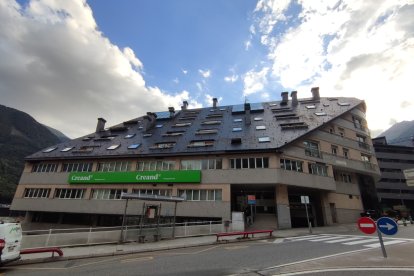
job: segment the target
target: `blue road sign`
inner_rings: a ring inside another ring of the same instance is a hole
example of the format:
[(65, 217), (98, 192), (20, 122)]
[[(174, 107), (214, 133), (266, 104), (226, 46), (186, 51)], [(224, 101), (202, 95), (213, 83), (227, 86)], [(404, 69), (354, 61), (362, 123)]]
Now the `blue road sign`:
[(388, 235), (395, 235), (398, 231), (398, 225), (392, 218), (386, 217), (382, 217), (377, 220), (377, 227), (383, 234)]

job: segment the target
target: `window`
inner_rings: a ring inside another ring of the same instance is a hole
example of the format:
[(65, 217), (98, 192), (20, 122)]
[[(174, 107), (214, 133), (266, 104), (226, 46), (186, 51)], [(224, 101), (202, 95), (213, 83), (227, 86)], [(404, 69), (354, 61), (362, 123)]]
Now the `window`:
[(345, 134), (345, 130), (342, 128), (338, 128), (339, 134), (341, 137), (344, 137)]
[(97, 166), (97, 170), (95, 171), (102, 172), (107, 172), (126, 171), (130, 171), (131, 162), (127, 161), (113, 161), (111, 162), (99, 162)]
[(240, 118), (237, 119), (234, 119), (233, 122), (241, 122), (244, 120)]
[(82, 199), (86, 190), (87, 189), (56, 189), (55, 192), (55, 198), (66, 199)]
[(192, 160), (181, 160), (181, 170), (207, 170), (218, 169), (222, 169), (222, 161), (221, 157), (216, 159), (212, 159)]
[(57, 171), (58, 164), (56, 163), (38, 163), (33, 165), (32, 172), (40, 173), (44, 173), (55, 172)]
[(344, 173), (340, 173), (339, 176), (339, 181), (341, 181), (347, 183), (352, 183), (352, 176), (350, 174)]
[(349, 106), (350, 104), (351, 103), (343, 102), (338, 102), (338, 105), (341, 106)]
[(127, 189), (93, 189), (91, 195), (91, 199), (103, 200), (108, 199), (113, 199), (117, 200), (121, 199), (121, 194), (122, 192), (125, 193), (127, 192)]
[(366, 137), (361, 135), (357, 135), (359, 134), (356, 135), (359, 147), (364, 149), (369, 150), (369, 146), (366, 142)]
[(26, 188), (24, 191), (24, 198), (48, 198), (50, 193), (50, 190), (52, 189), (38, 188)]
[(44, 153), (48, 153), (53, 151), (57, 149), (57, 147), (52, 147), (48, 148), (42, 151)]
[(242, 128), (238, 127), (235, 127), (231, 130), (234, 132), (238, 132), (242, 131)]
[(307, 105), (306, 108), (309, 109), (314, 109), (317, 107), (314, 105)]
[(361, 154), (361, 160), (364, 162), (370, 162), (370, 159), (371, 157), (367, 155), (363, 154)]
[(323, 112), (315, 112), (315, 115), (320, 116), (327, 116), (327, 113)]
[(270, 137), (259, 137), (258, 139), (259, 143), (270, 142)]
[(133, 138), (136, 134), (129, 134), (124, 137), (125, 139), (129, 139)]
[(113, 144), (115, 145), (111, 145), (111, 146), (106, 149), (108, 150), (114, 150), (120, 147), (120, 144)]
[(133, 189), (132, 192), (133, 193), (141, 195), (152, 195), (167, 196), (171, 196), (172, 194), (172, 189)]
[(164, 142), (160, 143), (157, 143), (150, 147), (150, 149), (164, 149), (173, 148), (176, 143), (174, 142)]
[(207, 119), (212, 118), (222, 118), (223, 116), (223, 114), (210, 114), (206, 116)]
[(163, 160), (157, 160), (155, 161), (138, 161), (137, 164), (137, 170), (140, 171), (159, 171), (164, 170), (162, 171), (170, 170), (174, 170), (175, 168), (175, 161)]
[(266, 130), (266, 126), (256, 126), (256, 130)]
[(331, 150), (332, 154), (336, 156), (338, 152), (338, 147), (333, 145), (331, 145)]
[(323, 176), (328, 176), (327, 173), (327, 166), (325, 164), (319, 163), (310, 163), (312, 164), (308, 164), (309, 171), (311, 174)]
[(200, 129), (194, 134), (198, 135), (207, 134), (214, 134), (218, 133), (218, 129)]
[(305, 154), (308, 156), (320, 158), (322, 158), (321, 152), (319, 150), (319, 144), (315, 142), (311, 141), (306, 141), (304, 142), (305, 150)]
[(62, 172), (91, 172), (93, 163), (91, 162), (77, 162), (75, 163), (63, 163), (62, 166)]
[(246, 158), (248, 157), (244, 158), (234, 158), (230, 159), (230, 169), (248, 169), (265, 168), (269, 168), (269, 159), (270, 158), (266, 157)]
[(140, 147), (141, 144), (131, 144), (133, 145), (129, 145), (128, 148), (129, 149), (138, 149), (136, 148)]
[(335, 132), (334, 128), (330, 127), (332, 128), (329, 128), (329, 133), (334, 134)]
[(343, 154), (344, 158), (348, 159), (349, 157), (349, 150), (345, 148), (343, 148)]
[(62, 152), (67, 152), (73, 149), (75, 147), (65, 147), (65, 148), (60, 151)]
[(255, 116), (254, 121), (261, 121), (264, 119), (261, 117), (256, 117)]
[(202, 147), (213, 146), (214, 144), (214, 140), (192, 140), (194, 141), (190, 141), (190, 143), (186, 146), (189, 147)]
[(178, 190), (178, 196), (186, 198), (187, 201), (221, 201), (222, 199), (222, 190), (218, 189), (214, 189), (208, 190), (202, 189), (204, 190)]
[(303, 172), (303, 162), (301, 161), (285, 159), (280, 159), (280, 165), (282, 169), (286, 170), (290, 170), (294, 171)]
[(358, 129), (365, 130), (364, 124), (364, 120), (358, 117), (354, 116), (352, 116), (353, 121), (354, 125), (354, 127)]
[(155, 128), (162, 128), (164, 126), (162, 124), (159, 124), (155, 125)]

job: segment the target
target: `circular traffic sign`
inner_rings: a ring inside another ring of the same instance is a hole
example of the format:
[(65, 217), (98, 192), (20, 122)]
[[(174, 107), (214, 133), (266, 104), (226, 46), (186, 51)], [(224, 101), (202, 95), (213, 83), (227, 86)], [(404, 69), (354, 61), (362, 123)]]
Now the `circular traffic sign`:
[(366, 234), (372, 234), (376, 232), (376, 225), (374, 220), (368, 217), (362, 217), (360, 218), (359, 218), (357, 223), (360, 230), (361, 231)]
[(398, 231), (398, 225), (392, 218), (386, 217), (382, 217), (377, 220), (377, 225), (378, 229), (384, 234), (387, 235), (395, 235)]

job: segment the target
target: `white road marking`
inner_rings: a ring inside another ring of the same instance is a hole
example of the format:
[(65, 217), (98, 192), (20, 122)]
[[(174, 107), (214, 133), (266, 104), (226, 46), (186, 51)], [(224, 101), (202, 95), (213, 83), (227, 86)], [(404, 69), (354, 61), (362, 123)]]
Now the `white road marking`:
[(371, 239), (370, 237), (370, 239), (355, 241), (343, 243), (345, 245), (355, 245), (360, 244), (373, 242), (377, 242), (379, 240), (377, 239)]
[(403, 268), (399, 267), (382, 267), (384, 268), (378, 267), (356, 267), (354, 268), (338, 268), (324, 269), (309, 271), (305, 271), (286, 273), (278, 274), (276, 275), (283, 276), (292, 276), (299, 275), (312, 274), (330, 272), (351, 271), (403, 271), (414, 271), (414, 267), (407, 267)]
[(332, 237), (324, 237), (316, 239), (309, 240), (309, 241), (316, 242), (320, 241), (324, 241), (336, 239), (340, 238), (336, 236), (334, 237), (330, 236)]
[[(384, 241), (383, 244), (386, 245), (397, 244), (406, 242), (408, 241), (400, 240), (395, 240), (391, 241)], [(381, 246), (379, 242), (376, 242), (378, 243), (368, 245), (364, 245), (365, 247), (376, 248), (380, 247)]]
[(297, 241), (308, 240), (316, 238), (321, 237), (321, 235), (311, 235), (309, 236), (296, 237), (290, 238), (286, 238), (289, 240), (293, 241)]
[(343, 238), (336, 240), (327, 241), (324, 243), (338, 243), (346, 241), (356, 240), (360, 240), (362, 238), (360, 237), (354, 237), (352, 238)]

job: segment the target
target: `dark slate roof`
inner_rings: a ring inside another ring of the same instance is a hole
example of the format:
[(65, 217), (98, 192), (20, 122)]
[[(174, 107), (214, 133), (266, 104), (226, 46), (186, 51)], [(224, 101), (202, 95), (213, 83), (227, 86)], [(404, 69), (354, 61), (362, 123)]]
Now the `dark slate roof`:
[[(169, 112), (161, 112), (157, 118), (155, 124), (160, 126), (145, 131), (144, 116), (127, 121), (98, 133), (94, 133), (48, 148), (55, 149), (48, 152), (44, 149), (27, 157), (27, 160), (73, 159), (119, 157), (192, 155), (240, 152), (277, 150), (354, 108), (365, 103), (357, 98), (322, 98), (316, 101), (309, 99), (299, 99), (297, 106), (293, 106), (290, 99), (285, 105), (280, 101), (250, 104), (251, 114), (251, 124), (246, 126), (246, 117), (243, 105), (210, 107), (197, 109), (179, 110), (172, 117), (168, 116)], [(189, 147), (190, 142), (203, 140), (212, 145), (201, 147)], [(165, 143), (167, 142), (176, 143), (170, 148), (151, 148), (157, 143)], [(199, 129), (217, 129), (217, 134), (195, 134)], [(165, 136), (166, 132), (184, 131), (182, 135), (176, 136)], [(222, 122), (217, 125), (202, 125), (202, 122), (216, 120)], [(259, 137), (269, 137), (269, 142), (259, 142)], [(131, 144), (141, 144), (137, 149), (127, 149)], [(180, 123), (192, 123), (188, 126), (176, 127), (173, 126)], [(117, 148), (112, 150), (106, 149), (113, 145), (121, 145)], [(265, 126), (266, 130), (256, 130), (256, 126)], [(243, 130), (236, 132), (232, 131), (234, 127), (239, 127)], [(70, 151), (62, 152), (63, 149), (72, 147)], [(196, 117), (196, 119), (182, 120), (189, 117)], [(126, 139), (126, 135), (133, 135), (131, 139)], [(234, 119), (242, 119), (242, 122), (235, 122)], [(255, 118), (263, 118), (256, 122)], [(144, 135), (151, 134), (150, 138)], [(114, 136), (107, 140), (108, 136)]]

